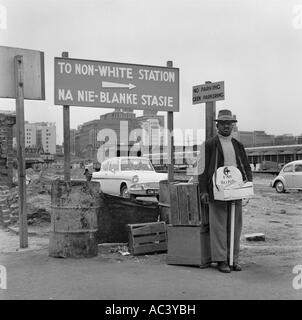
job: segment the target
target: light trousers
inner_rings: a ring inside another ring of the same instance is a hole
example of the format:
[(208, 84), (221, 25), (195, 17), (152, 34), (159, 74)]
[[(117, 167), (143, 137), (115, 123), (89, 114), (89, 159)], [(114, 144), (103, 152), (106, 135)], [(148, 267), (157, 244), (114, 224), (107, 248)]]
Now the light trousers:
[[(230, 245), (231, 214), (231, 201), (213, 201), (209, 203), (209, 218), (210, 234), (211, 254), (213, 262), (222, 261), (229, 261)], [(235, 213), (234, 246), (234, 263), (238, 263), (240, 247), (240, 239), (242, 228), (242, 200), (235, 200)]]

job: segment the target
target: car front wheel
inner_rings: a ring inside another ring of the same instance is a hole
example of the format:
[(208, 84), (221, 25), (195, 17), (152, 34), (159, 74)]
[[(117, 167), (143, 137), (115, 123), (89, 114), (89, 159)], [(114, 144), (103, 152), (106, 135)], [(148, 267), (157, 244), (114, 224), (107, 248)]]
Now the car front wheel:
[(124, 198), (129, 198), (130, 197), (128, 191), (128, 189), (126, 185), (123, 185), (121, 188), (121, 196)]
[(275, 188), (278, 193), (282, 193), (285, 192), (284, 185), (281, 181), (277, 181), (275, 184)]

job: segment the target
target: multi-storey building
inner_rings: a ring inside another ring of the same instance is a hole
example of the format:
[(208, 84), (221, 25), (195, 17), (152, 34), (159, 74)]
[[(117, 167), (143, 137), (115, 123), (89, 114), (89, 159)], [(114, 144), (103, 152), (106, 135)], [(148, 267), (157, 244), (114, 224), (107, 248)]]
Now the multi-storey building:
[[(163, 143), (163, 138), (164, 116), (157, 116), (156, 113), (144, 112), (144, 115), (140, 117), (136, 117), (135, 113), (131, 112), (124, 112), (120, 110), (116, 110), (116, 111), (102, 115), (101, 115), (99, 120), (93, 120), (85, 123), (78, 127), (78, 129), (75, 135), (75, 152), (78, 156), (97, 161), (97, 153), (98, 149), (102, 143), (106, 143), (107, 148), (113, 147), (111, 148), (117, 147), (116, 153), (121, 154), (124, 152), (129, 152), (135, 144), (140, 148), (147, 145), (155, 144), (159, 145)], [(102, 129), (102, 137), (97, 137)], [(134, 131), (134, 134), (129, 134)]]
[(295, 137), (291, 134), (285, 134), (281, 135), (275, 136), (275, 145), (292, 145), (296, 143), (296, 141)]
[[(105, 143), (109, 147), (119, 146), (127, 142), (131, 131), (139, 127), (138, 126), (135, 114), (131, 112), (114, 111), (114, 112), (101, 115), (99, 120), (93, 120), (85, 123), (78, 127), (75, 138), (75, 151), (76, 155), (96, 161), (97, 153), (101, 143)], [(102, 129), (102, 137), (98, 138), (98, 134)]]
[(238, 131), (237, 138), (245, 147), (264, 146), (274, 145), (274, 135), (269, 135), (264, 132), (266, 131)]
[(71, 129), (70, 132), (70, 153), (74, 155), (75, 153), (75, 146), (76, 144), (75, 139), (77, 130), (75, 129)]
[[(45, 153), (56, 154), (56, 127), (54, 123), (41, 122), (39, 123), (31, 123), (25, 122), (25, 148), (33, 148), (42, 149)], [(13, 146), (16, 147), (16, 143), (15, 132), (14, 132)], [(14, 130), (15, 131), (15, 127)]]

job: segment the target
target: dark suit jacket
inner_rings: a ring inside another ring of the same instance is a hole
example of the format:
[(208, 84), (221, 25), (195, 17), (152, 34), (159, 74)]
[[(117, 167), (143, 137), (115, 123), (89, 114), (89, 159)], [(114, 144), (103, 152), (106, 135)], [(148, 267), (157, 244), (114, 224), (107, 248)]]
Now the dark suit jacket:
[[(201, 193), (209, 193), (210, 202), (214, 200), (213, 191), (213, 184), (212, 179), (215, 169), (215, 161), (216, 153), (218, 150), (217, 164), (217, 168), (224, 166), (224, 159), (222, 147), (217, 134), (215, 137), (210, 139), (205, 142), (205, 165), (204, 172), (200, 175), (198, 177), (199, 184)], [(236, 157), (237, 167), (241, 172), (244, 180), (252, 181), (252, 174), (249, 162), (243, 145), (236, 139), (232, 138), (232, 143), (234, 147)]]

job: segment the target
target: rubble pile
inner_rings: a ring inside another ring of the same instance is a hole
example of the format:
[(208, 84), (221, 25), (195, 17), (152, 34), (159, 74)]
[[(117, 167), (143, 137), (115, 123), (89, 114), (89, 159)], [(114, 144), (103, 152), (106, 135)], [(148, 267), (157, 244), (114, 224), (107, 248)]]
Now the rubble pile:
[[(52, 181), (59, 179), (64, 179), (64, 172), (63, 168), (46, 168), (39, 171), (30, 168), (26, 170), (26, 187), (27, 209), (27, 215), (28, 225), (37, 225), (43, 223), (49, 223), (51, 210), (50, 204), (51, 200), (50, 196), (51, 192), (51, 187)], [(14, 169), (13, 180), (15, 186), (10, 188), (6, 186), (0, 186), (0, 225), (6, 227), (18, 224), (19, 212), (19, 206), (18, 202), (19, 198), (18, 183), (18, 178), (17, 171)], [(71, 171), (71, 179), (86, 180), (83, 174), (84, 170), (81, 168), (73, 168)]]

